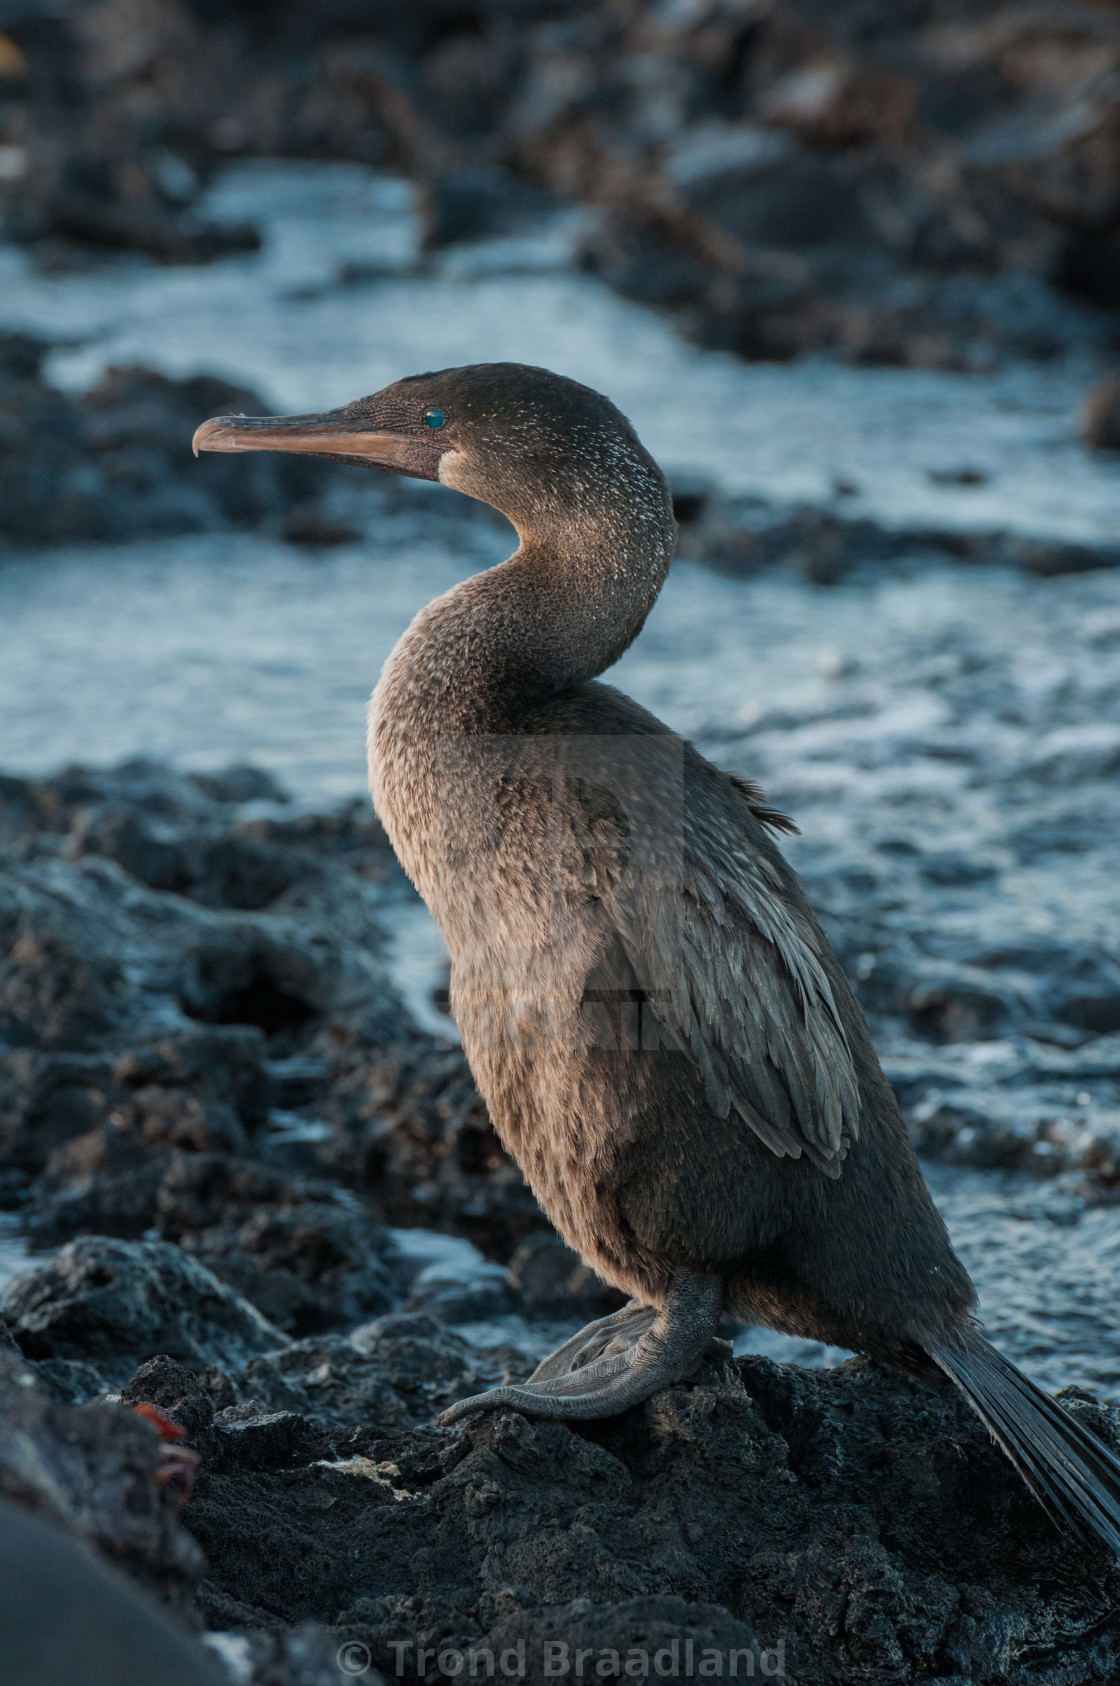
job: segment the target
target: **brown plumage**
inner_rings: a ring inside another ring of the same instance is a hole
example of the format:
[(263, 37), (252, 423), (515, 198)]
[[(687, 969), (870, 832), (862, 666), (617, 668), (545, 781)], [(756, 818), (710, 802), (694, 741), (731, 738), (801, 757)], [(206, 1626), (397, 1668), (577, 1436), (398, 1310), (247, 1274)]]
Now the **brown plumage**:
[(638, 634), (667, 574), (676, 535), (667, 483), (624, 417), (601, 395), (546, 371), (514, 365), (484, 365), (409, 378), (339, 411), (297, 418), (220, 418), (199, 428), (196, 449), (296, 449), (444, 482), (503, 511), (519, 533), (520, 547), (508, 561), (460, 584), (419, 613), (388, 659), (370, 706), (369, 753), (373, 800), (404, 866), (442, 928), (451, 958), (451, 1004), (472, 1069), (498, 1131), (558, 1231), (602, 1277), (633, 1296), (629, 1307), (577, 1334), (523, 1383), (459, 1403), (444, 1418), (505, 1404), (546, 1416), (606, 1416), (691, 1373), (723, 1314), (870, 1354), (918, 1373), (949, 1373), (1052, 1514), (1098, 1534), (1120, 1552), (1120, 1461), (988, 1346), (974, 1323), (975, 1293), (927, 1190), (856, 1000), (771, 831), (792, 828), (751, 783), (719, 771), (631, 699), (596, 681)]

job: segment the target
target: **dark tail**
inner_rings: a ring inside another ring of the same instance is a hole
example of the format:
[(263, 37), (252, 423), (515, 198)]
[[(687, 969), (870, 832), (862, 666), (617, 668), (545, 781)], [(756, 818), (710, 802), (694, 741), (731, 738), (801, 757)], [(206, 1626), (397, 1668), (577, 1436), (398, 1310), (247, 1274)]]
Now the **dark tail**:
[(930, 1355), (961, 1391), (1053, 1521), (1083, 1538), (1095, 1535), (1120, 1557), (1120, 1458), (1052, 1398), (1024, 1376), (974, 1328), (965, 1328), (954, 1336), (954, 1344), (928, 1345)]

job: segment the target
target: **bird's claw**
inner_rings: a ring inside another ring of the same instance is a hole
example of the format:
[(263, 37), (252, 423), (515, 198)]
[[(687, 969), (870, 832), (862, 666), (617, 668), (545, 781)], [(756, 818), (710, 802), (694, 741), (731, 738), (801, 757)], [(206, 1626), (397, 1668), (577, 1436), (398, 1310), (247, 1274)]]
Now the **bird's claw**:
[(704, 1354), (718, 1324), (722, 1303), (722, 1285), (718, 1279), (681, 1271), (674, 1278), (662, 1310), (635, 1302), (587, 1327), (546, 1358), (527, 1382), (499, 1387), (454, 1403), (437, 1418), (439, 1426), (448, 1426), (474, 1413), (509, 1408), (547, 1419), (589, 1419), (614, 1415), (639, 1403), (690, 1373)]

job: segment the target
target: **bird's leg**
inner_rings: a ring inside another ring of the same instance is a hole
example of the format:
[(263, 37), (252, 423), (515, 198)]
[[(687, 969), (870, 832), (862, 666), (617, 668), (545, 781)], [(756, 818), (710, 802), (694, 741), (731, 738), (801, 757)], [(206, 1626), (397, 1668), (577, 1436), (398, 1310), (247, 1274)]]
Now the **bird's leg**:
[(528, 1379), (531, 1383), (563, 1375), (582, 1368), (601, 1357), (623, 1352), (636, 1342), (650, 1327), (657, 1315), (657, 1308), (633, 1299), (618, 1311), (587, 1324), (541, 1362)]
[(611, 1416), (639, 1403), (689, 1374), (701, 1359), (718, 1326), (723, 1304), (722, 1279), (681, 1269), (673, 1274), (664, 1305), (660, 1310), (633, 1301), (620, 1311), (589, 1325), (542, 1362), (528, 1382), (496, 1388), (453, 1404), (436, 1419), (443, 1427), (476, 1412), (510, 1407), (544, 1418), (586, 1419)]

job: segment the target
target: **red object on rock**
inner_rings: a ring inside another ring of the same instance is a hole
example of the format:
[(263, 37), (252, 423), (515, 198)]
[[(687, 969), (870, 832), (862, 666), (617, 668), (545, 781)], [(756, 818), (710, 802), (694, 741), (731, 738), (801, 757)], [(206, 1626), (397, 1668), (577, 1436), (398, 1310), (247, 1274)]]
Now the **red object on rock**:
[(185, 1429), (161, 1408), (148, 1402), (140, 1402), (133, 1406), (134, 1413), (146, 1418), (154, 1424), (161, 1438), (159, 1480), (177, 1490), (180, 1504), (189, 1499), (200, 1459), (196, 1451), (178, 1444), (185, 1436)]

